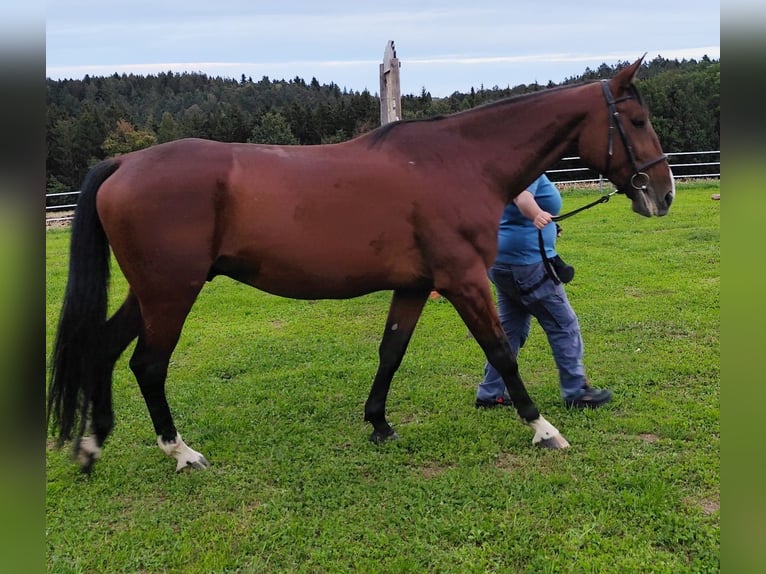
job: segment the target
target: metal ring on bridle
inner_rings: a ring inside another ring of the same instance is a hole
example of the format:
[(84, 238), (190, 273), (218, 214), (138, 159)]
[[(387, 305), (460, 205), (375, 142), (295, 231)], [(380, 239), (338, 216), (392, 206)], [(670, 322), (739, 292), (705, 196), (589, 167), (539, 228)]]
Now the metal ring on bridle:
[[(630, 183), (633, 188), (637, 190), (646, 191), (648, 188), (648, 184), (650, 180), (649, 176), (644, 172), (636, 172), (631, 176)], [(636, 180), (643, 178), (643, 185), (637, 185)]]

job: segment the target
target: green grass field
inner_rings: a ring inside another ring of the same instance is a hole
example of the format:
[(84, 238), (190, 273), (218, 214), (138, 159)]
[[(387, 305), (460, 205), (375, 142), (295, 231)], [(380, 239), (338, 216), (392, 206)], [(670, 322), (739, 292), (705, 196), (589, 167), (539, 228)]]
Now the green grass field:
[[(536, 324), (519, 358), (522, 377), (541, 411), (573, 445), (565, 451), (544, 451), (531, 446), (532, 433), (508, 410), (478, 411), (472, 406), (484, 356), (446, 299), (429, 301), (389, 394), (388, 415), (401, 440), (377, 447), (366, 440), (372, 428), (363, 421), (363, 407), (377, 364), (377, 350), (391, 294), (380, 293), (345, 301), (297, 301), (277, 298), (221, 277), (206, 286), (190, 316), (170, 366), (168, 397), (184, 440), (213, 463), (207, 471), (175, 475), (175, 463), (158, 450), (149, 417), (128, 365), (129, 351), (119, 361), (114, 378), (117, 425), (92, 476), (81, 476), (65, 450), (47, 449), (46, 542), (49, 573), (458, 572), (639, 572), (696, 573), (720, 571), (720, 496), (720, 202), (710, 200), (719, 183), (680, 183), (676, 202), (667, 218), (641, 219), (621, 196), (565, 221), (559, 251), (578, 271), (567, 290), (582, 324), (591, 383), (614, 390), (614, 403), (594, 412), (567, 411), (560, 401), (555, 367), (543, 333)], [(47, 331), (50, 350), (66, 280), (69, 231), (60, 229), (47, 232)], [(569, 210), (596, 199), (596, 191), (566, 190), (563, 209)], [(115, 265), (111, 302), (117, 307), (127, 288)]]

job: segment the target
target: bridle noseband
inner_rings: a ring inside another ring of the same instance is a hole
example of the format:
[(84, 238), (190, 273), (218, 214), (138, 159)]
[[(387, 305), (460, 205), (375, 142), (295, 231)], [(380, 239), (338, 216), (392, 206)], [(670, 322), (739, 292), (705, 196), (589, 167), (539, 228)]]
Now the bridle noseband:
[(608, 134), (608, 149), (607, 164), (604, 172), (605, 174), (609, 172), (611, 161), (613, 154), (613, 133), (616, 126), (631, 163), (633, 170), (633, 174), (630, 179), (630, 183), (633, 188), (640, 191), (646, 191), (650, 180), (644, 170), (668, 158), (665, 154), (639, 165), (636, 160), (633, 150), (623, 126), (619, 112), (616, 108), (617, 103), (630, 99), (634, 99), (635, 95), (631, 94), (615, 100), (608, 85), (608, 80), (601, 80), (602, 90), (607, 103), (610, 122)]

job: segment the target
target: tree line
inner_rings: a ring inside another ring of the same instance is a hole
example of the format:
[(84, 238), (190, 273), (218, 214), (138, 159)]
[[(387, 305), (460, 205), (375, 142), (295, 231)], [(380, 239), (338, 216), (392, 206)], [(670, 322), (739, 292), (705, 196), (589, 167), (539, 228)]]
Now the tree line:
[[(175, 73), (171, 71), (154, 75), (115, 74), (107, 77), (86, 76), (81, 79), (46, 80), (47, 122), (46, 193), (78, 190), (87, 170), (101, 159), (184, 137), (198, 137), (221, 141), (308, 145), (339, 142), (376, 128), (380, 122), (380, 98), (367, 91), (350, 91), (332, 83), (322, 85), (313, 77), (309, 83), (299, 77), (277, 80), (265, 76), (257, 81), (243, 75), (238, 79), (207, 76), (201, 73)], [(659, 57), (643, 65), (639, 73), (641, 93), (650, 109), (652, 122), (666, 152), (716, 150), (720, 147), (720, 61), (704, 57), (700, 60), (670, 60)], [(559, 85), (551, 82), (546, 85), (536, 84), (472, 89), (467, 93), (455, 92), (446, 98), (434, 98), (424, 87), (419, 94), (403, 94), (401, 98), (402, 117), (408, 119), (450, 114), (502, 98), (532, 92)], [(561, 85), (608, 78), (630, 62), (621, 62), (611, 66), (606, 64), (562, 81)]]

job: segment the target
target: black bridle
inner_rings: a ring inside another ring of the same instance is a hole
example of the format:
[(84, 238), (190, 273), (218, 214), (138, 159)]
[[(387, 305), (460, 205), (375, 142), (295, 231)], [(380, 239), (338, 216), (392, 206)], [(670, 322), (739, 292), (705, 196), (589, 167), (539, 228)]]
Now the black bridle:
[(606, 175), (609, 171), (613, 154), (613, 134), (616, 127), (627, 153), (633, 169), (633, 174), (630, 179), (630, 184), (633, 189), (641, 191), (646, 191), (649, 183), (649, 177), (644, 170), (668, 158), (665, 154), (639, 165), (636, 160), (634, 152), (624, 128), (619, 111), (616, 108), (616, 104), (623, 101), (636, 98), (635, 92), (618, 99), (614, 99), (608, 84), (608, 80), (601, 80), (602, 90), (607, 104), (610, 122), (608, 134), (608, 140), (607, 163), (604, 172)]
[[(608, 80), (601, 80), (601, 86), (607, 104), (609, 117), (607, 161), (604, 173), (608, 173), (611, 166), (611, 159), (613, 155), (613, 134), (616, 127), (625, 148), (633, 169), (633, 173), (629, 182), (633, 189), (644, 192), (648, 189), (649, 177), (644, 170), (668, 158), (665, 154), (639, 165), (636, 160), (634, 152), (624, 128), (620, 114), (615, 104), (637, 97), (635, 92), (615, 100), (608, 84)], [(560, 221), (598, 204), (607, 202), (614, 193), (624, 193), (618, 189), (614, 190), (591, 203), (561, 215), (553, 216), (553, 222)], [(546, 257), (543, 239), (542, 230), (538, 230), (538, 236), (539, 248), (547, 275), (556, 284), (560, 285), (561, 281), (550, 262)]]

